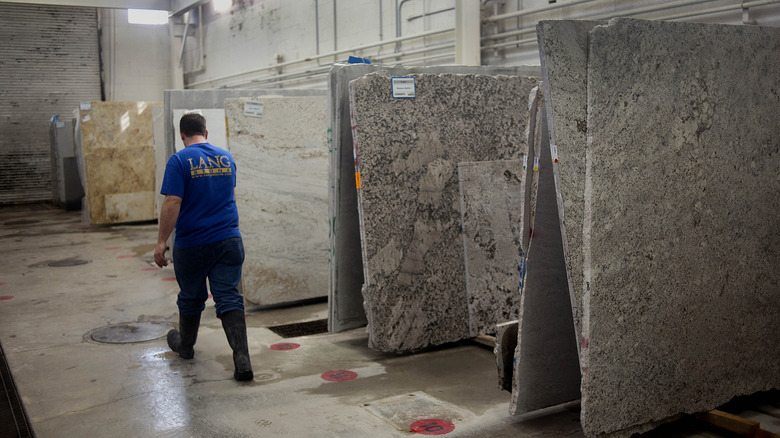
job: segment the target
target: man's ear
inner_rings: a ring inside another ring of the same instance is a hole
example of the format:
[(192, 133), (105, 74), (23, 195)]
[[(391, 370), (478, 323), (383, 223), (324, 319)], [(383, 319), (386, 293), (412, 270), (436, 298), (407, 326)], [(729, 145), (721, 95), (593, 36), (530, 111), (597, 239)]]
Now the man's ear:
[(207, 139), (208, 139), (208, 131), (206, 128), (204, 138)]

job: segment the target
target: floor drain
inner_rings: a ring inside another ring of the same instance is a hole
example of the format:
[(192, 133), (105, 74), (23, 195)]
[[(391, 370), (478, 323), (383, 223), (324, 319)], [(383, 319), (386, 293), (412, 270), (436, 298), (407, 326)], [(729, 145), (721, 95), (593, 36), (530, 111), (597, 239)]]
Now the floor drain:
[(137, 343), (159, 339), (166, 336), (172, 326), (166, 323), (156, 322), (128, 322), (108, 326), (96, 329), (89, 332), (84, 337), (100, 343), (114, 344)]
[(47, 265), (51, 267), (67, 267), (87, 264), (90, 261), (78, 259), (67, 259), (63, 260), (49, 262)]
[(267, 328), (275, 333), (285, 338), (288, 338), (326, 333), (328, 331), (327, 326), (327, 319), (310, 321), (270, 327)]

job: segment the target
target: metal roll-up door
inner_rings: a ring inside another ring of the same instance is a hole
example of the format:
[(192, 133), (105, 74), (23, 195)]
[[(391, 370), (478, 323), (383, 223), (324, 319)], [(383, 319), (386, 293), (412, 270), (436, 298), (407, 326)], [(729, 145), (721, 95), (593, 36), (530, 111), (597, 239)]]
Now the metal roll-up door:
[(40, 6), (0, 3), (0, 161), (2, 168), (0, 175), (0, 204), (31, 201), (52, 200), (49, 128), (51, 116), (58, 113), (62, 117), (71, 118), (80, 101), (100, 100), (100, 68), (96, 8), (52, 6)]

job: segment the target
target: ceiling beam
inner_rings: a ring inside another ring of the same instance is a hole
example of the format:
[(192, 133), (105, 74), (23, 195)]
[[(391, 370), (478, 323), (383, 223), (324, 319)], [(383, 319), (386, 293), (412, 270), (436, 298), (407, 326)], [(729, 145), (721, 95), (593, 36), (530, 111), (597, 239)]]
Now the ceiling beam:
[(68, 6), (115, 9), (151, 9), (164, 10), (168, 11), (172, 10), (171, 0), (4, 0), (1, 2), (8, 3), (26, 4), (37, 5), (49, 5)]

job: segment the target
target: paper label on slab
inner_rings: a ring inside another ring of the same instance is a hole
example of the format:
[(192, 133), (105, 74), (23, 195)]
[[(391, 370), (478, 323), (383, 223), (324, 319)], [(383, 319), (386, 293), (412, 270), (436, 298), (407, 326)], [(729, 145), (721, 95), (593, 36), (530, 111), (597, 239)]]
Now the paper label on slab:
[(91, 111), (91, 102), (89, 101), (84, 101), (79, 103), (79, 109), (82, 111)]
[(244, 115), (251, 117), (263, 117), (263, 102), (255, 101), (246, 101), (244, 105)]
[(536, 157), (534, 159), (534, 171), (538, 171), (539, 167), (539, 159), (540, 158)]
[(392, 91), (392, 96), (395, 98), (412, 98), (416, 97), (415, 79), (412, 77), (391, 77)]
[(59, 121), (59, 119), (56, 123), (56, 127), (59, 128), (64, 128), (65, 126), (65, 122), (63, 121)]
[(523, 170), (526, 170), (527, 168), (527, 166), (528, 156), (524, 156), (523, 161)]
[(84, 123), (88, 122), (90, 120), (90, 116), (88, 115), (81, 117), (81, 122)]
[(553, 144), (552, 146), (551, 144), (551, 154), (553, 163), (558, 163), (558, 157), (557, 146)]

